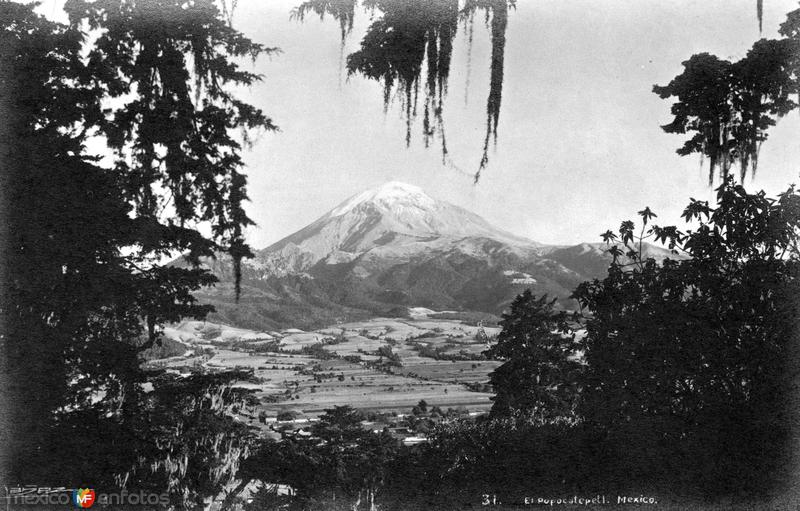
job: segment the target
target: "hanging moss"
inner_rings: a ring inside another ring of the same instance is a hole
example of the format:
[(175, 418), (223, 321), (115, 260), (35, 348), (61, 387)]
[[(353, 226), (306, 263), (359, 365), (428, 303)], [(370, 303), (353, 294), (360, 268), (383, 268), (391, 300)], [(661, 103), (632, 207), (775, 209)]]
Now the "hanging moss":
[[(457, 0), (442, 0), (435, 2), (417, 0), (376, 2), (369, 4), (383, 13), (370, 26), (362, 41), (360, 49), (349, 56), (347, 66), (349, 74), (359, 74), (382, 83), (384, 90), (384, 104), (387, 109), (395, 93), (400, 99), (406, 113), (406, 120), (409, 127), (418, 111), (416, 92), (424, 78), (423, 124), (423, 135), (426, 140), (434, 134), (432, 126), (441, 114), (441, 103), (445, 93), (449, 74), (453, 40), (456, 34), (459, 13)], [(405, 135), (410, 144), (410, 129)]]
[(464, 19), (464, 28), (467, 34), (467, 45), (466, 68), (466, 75), (464, 97), (464, 102), (465, 106), (468, 105), (468, 98), (472, 67), (472, 50), (474, 35), (474, 11), (469, 17)]
[(487, 109), (486, 131), (481, 161), (474, 178), (475, 184), (479, 181), (481, 174), (488, 164), (488, 155), (490, 139), (496, 144), (501, 102), (504, 67), (504, 52), (506, 39), (505, 35), (507, 23), (508, 5), (505, 0), (487, 0), (485, 4), (487, 15), (491, 12), (491, 37), (492, 45), (490, 76), (490, 88), (487, 101)]
[(347, 37), (352, 30), (355, 12), (356, 0), (309, 0), (304, 2), (292, 10), (291, 14), (291, 18), (303, 21), (309, 13), (313, 13), (319, 16), (322, 21), (326, 17), (324, 16), (329, 15), (338, 21), (340, 25), (341, 35), (341, 44), (343, 47)]
[(340, 71), (339, 78), (339, 86), (341, 86), (341, 70), (343, 66), (344, 58), (344, 51), (347, 37), (352, 31), (355, 14), (356, 0), (310, 0), (304, 2), (292, 10), (290, 17), (302, 22), (310, 12), (317, 15), (324, 21), (326, 15), (329, 15), (338, 21), (340, 26), (340, 30), (339, 67)]
[(757, 0), (756, 2), (757, 14), (757, 18), (759, 30), (759, 34), (760, 33), (762, 32), (763, 24), (763, 0)]
[[(361, 42), (359, 49), (348, 56), (346, 67), (349, 75), (358, 74), (383, 84), (384, 110), (395, 100), (399, 102), (405, 122), (405, 140), (408, 147), (411, 142), (413, 126), (420, 110), (422, 118), (422, 134), (425, 147), (430, 147), (436, 138), (440, 144), (443, 163), (455, 167), (449, 157), (443, 115), (452, 58), (453, 44), (460, 22), (471, 23), (467, 35), (471, 47), (472, 35), (472, 21), (477, 11), (483, 12), (492, 41), (490, 84), (487, 102), (486, 134), (481, 159), (474, 177), (476, 181), (488, 163), (489, 140), (496, 141), (501, 99), (506, 25), (509, 6), (514, 6), (515, 0), (362, 0), (362, 6), (372, 12), (373, 20)], [(342, 44), (352, 28), (355, 0), (306, 1), (293, 11), (293, 16), (301, 20), (311, 11), (322, 17), (329, 15), (338, 20), (342, 29)], [(423, 91), (421, 109), (419, 103), (419, 91), (421, 87)]]

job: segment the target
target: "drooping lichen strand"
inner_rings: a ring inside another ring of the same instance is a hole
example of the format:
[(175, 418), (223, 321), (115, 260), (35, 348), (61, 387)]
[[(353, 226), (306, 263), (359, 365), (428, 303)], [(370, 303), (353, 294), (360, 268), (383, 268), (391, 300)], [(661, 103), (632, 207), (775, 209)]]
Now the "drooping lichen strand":
[[(384, 109), (385, 113), (393, 101), (398, 101), (404, 119), (406, 144), (410, 145), (413, 125), (421, 108), (423, 142), (428, 148), (436, 137), (440, 139), (443, 162), (452, 167), (447, 148), (443, 115), (452, 58), (453, 45), (460, 20), (470, 27), (467, 34), (470, 47), (473, 35), (472, 21), (477, 12), (483, 12), (491, 37), (490, 88), (487, 101), (486, 136), (478, 172), (472, 176), (477, 178), (488, 163), (489, 141), (497, 137), (503, 77), (503, 61), (508, 8), (515, 6), (515, 0), (362, 0), (361, 5), (371, 13), (372, 21), (357, 51), (350, 54), (347, 59), (348, 75), (358, 74), (382, 84)], [(322, 18), (327, 14), (338, 20), (342, 29), (342, 44), (352, 28), (356, 0), (312, 0), (301, 3), (291, 14), (301, 21), (307, 13), (314, 12)], [(423, 89), (423, 100), (419, 106), (419, 88)]]
[(488, 155), (490, 139), (496, 144), (501, 102), (504, 67), (505, 34), (507, 25), (508, 5), (505, 0), (487, 0), (487, 13), (491, 13), (491, 33), (492, 45), (490, 76), (490, 88), (487, 100), (487, 109), (486, 130), (482, 155), (478, 169), (474, 177), (474, 183), (478, 182), (482, 172), (488, 164), (489, 159)]
[(357, 0), (309, 0), (304, 2), (291, 11), (291, 18), (296, 19), (302, 22), (308, 13), (313, 13), (319, 16), (322, 21), (326, 15), (330, 15), (339, 22), (341, 35), (341, 46), (343, 47), (347, 37), (353, 29), (355, 10)]
[(757, 16), (759, 31), (759, 33), (761, 33), (763, 28), (763, 0), (757, 0), (756, 2), (757, 12)]
[(323, 21), (327, 13), (339, 22), (340, 28), (339, 69), (339, 85), (341, 88), (341, 77), (344, 61), (344, 52), (347, 38), (353, 28), (354, 19), (357, 0), (310, 0), (304, 2), (292, 10), (290, 17), (302, 22), (308, 13), (313, 13), (319, 16)]
[(422, 118), (424, 142), (427, 148), (438, 131), (434, 127), (441, 123), (442, 105), (447, 85), (452, 52), (453, 40), (456, 34), (459, 13), (458, 0), (443, 0), (435, 2), (414, 0), (405, 2), (389, 1), (375, 1), (368, 4), (368, 8), (380, 10), (383, 14), (370, 25), (359, 49), (348, 57), (348, 73), (359, 74), (382, 83), (384, 90), (384, 108), (387, 109), (394, 96), (398, 98), (405, 118), (406, 132), (406, 144), (410, 146), (412, 126), (418, 111), (419, 87), (423, 84)]
[(474, 13), (467, 18), (464, 19), (464, 26), (467, 33), (467, 44), (466, 67), (466, 74), (464, 94), (464, 106), (468, 105), (469, 90), (471, 78), (472, 64), (472, 50), (474, 34)]

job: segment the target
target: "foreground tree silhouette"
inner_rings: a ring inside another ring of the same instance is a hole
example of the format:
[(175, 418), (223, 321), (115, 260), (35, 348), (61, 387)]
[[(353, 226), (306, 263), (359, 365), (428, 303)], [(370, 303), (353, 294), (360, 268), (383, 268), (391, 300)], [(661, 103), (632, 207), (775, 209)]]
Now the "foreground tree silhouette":
[(665, 86), (654, 86), (652, 90), (663, 99), (673, 97), (677, 99), (671, 109), (674, 119), (662, 127), (667, 133), (694, 134), (676, 152), (682, 156), (698, 153), (709, 161), (709, 184), (713, 184), (715, 174), (719, 173), (721, 179), (725, 179), (734, 165), (738, 165), (742, 181), (749, 172), (756, 174), (760, 146), (768, 138), (768, 129), (776, 124), (777, 120), (799, 106), (790, 96), (800, 93), (800, 9), (788, 13), (787, 21), (780, 26), (781, 39), (761, 39), (755, 43), (744, 58), (736, 62), (731, 62), (706, 53), (696, 54), (683, 63), (684, 71)]
[(506, 361), (490, 374), (490, 382), (496, 393), (492, 410), (492, 416), (532, 416), (542, 421), (562, 417), (573, 417), (576, 400), (577, 376), (581, 366), (576, 360), (575, 334), (569, 324), (566, 312), (554, 310), (555, 300), (549, 301), (546, 296), (536, 297), (528, 289), (513, 301), (508, 312), (504, 314), (501, 323), (502, 330), (495, 345), (485, 352), (488, 358)]
[[(611, 247), (614, 260), (605, 279), (584, 283), (576, 289), (574, 296), (591, 314), (586, 322), (587, 336), (583, 342), (587, 366), (581, 381), (580, 416), (603, 429), (624, 452), (620, 459), (655, 456), (663, 461), (646, 466), (632, 462), (638, 475), (669, 480), (683, 474), (676, 483), (705, 486), (707, 492), (768, 491), (789, 464), (785, 457), (792, 427), (790, 403), (797, 354), (800, 283), (800, 195), (793, 187), (773, 200), (762, 192), (751, 194), (728, 177), (717, 190), (717, 205), (692, 200), (682, 216), (699, 227), (686, 231), (649, 224), (655, 214), (643, 209), (641, 235), (635, 236), (633, 222), (623, 222), (618, 235), (608, 232), (607, 241), (621, 241), (633, 263), (622, 263), (623, 249)], [(641, 260), (641, 239), (660, 240), (685, 257), (656, 263), (654, 259)]]
[[(185, 475), (154, 458), (143, 460), (135, 450), (161, 437), (157, 430), (176, 420), (158, 412), (171, 392), (203, 395), (230, 379), (224, 376), (199, 378), (189, 387), (162, 377), (155, 391), (146, 393), (143, 384), (150, 376), (140, 370), (137, 353), (158, 342), (158, 324), (188, 316), (202, 318), (211, 308), (196, 304), (191, 292), (216, 280), (205, 269), (164, 267), (158, 262), (181, 251), (194, 263), (219, 251), (231, 254), (238, 275), (239, 260), (249, 254), (242, 231), (250, 222), (241, 206), (247, 197), (236, 130), (275, 129), (264, 113), (232, 96), (226, 86), (251, 83), (260, 77), (241, 70), (232, 59), (270, 52), (232, 29), (211, 1), (86, 2), (75, 0), (66, 3), (70, 26), (53, 23), (36, 14), (31, 6), (0, 2), (1, 76), (3, 197), (2, 268), (3, 380), (8, 428), (4, 428), (3, 480), (25, 484), (80, 485), (90, 481), (97, 487), (123, 484), (137, 466), (151, 466), (164, 477), (161, 489), (179, 492), (182, 503), (213, 491), (220, 481), (177, 489), (174, 479)], [(195, 433), (237, 452), (238, 444), (227, 440), (242, 434), (216, 403), (213, 419)], [(197, 450), (187, 449), (189, 469), (229, 475)], [(102, 163), (85, 149), (91, 136), (113, 149), (112, 161)], [(175, 400), (177, 414), (193, 414), (193, 398)], [(200, 233), (202, 225), (209, 226), (209, 237)]]
[[(607, 277), (582, 284), (573, 293), (581, 304), (586, 336), (571, 345), (563, 315), (550, 309), (547, 300), (528, 293), (519, 296), (505, 316), (500, 341), (493, 349), (506, 361), (491, 376), (497, 394), (491, 415), (486, 420), (447, 422), (434, 429), (425, 455), (409, 455), (402, 468), (428, 471), (416, 481), (405, 475), (403, 488), (419, 488), (419, 502), (437, 495), (436, 509), (458, 509), (458, 498), (467, 503), (478, 493), (504, 492), (504, 502), (520, 502), (532, 486), (556, 494), (603, 491), (640, 492), (643, 487), (688, 507), (735, 499), (760, 508), (775, 498), (793, 497), (796, 480), (791, 457), (796, 447), (798, 368), (800, 335), (800, 195), (793, 186), (774, 199), (761, 192), (751, 194), (728, 178), (717, 190), (716, 205), (692, 200), (683, 215), (694, 227), (686, 231), (651, 224), (655, 214), (645, 207), (640, 228), (625, 220), (617, 233), (606, 232), (612, 258)], [(665, 243), (677, 253), (660, 263), (640, 257), (647, 241)], [(577, 406), (570, 420), (564, 420), (558, 389), (568, 389)], [(582, 350), (585, 364), (577, 371), (563, 371), (569, 350)], [(522, 411), (545, 410), (543, 417)]]
[(362, 414), (349, 406), (336, 406), (327, 410), (311, 428), (307, 437), (294, 436), (277, 443), (269, 441), (263, 442), (243, 464), (240, 489), (250, 480), (259, 480), (265, 483), (280, 483), (290, 485), (296, 492), (294, 499), (281, 498), (276, 495), (274, 487), (264, 486), (254, 497), (247, 509), (263, 509), (269, 506), (286, 505), (290, 499), (299, 509), (364, 509), (372, 511), (376, 509), (376, 500), (389, 477), (390, 465), (397, 456), (400, 449), (398, 441), (385, 431), (377, 433), (365, 430), (361, 426)]

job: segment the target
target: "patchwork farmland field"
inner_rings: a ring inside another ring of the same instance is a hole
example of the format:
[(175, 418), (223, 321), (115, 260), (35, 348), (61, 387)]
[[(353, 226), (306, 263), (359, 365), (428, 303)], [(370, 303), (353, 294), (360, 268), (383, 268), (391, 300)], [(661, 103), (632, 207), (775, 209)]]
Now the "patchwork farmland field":
[(487, 411), (492, 405), (488, 376), (501, 362), (485, 360), (481, 353), (486, 349), (487, 342), (499, 332), (499, 328), (474, 326), (450, 319), (437, 319), (419, 313), (408, 319), (379, 318), (337, 325), (309, 332), (291, 329), (280, 332), (256, 332), (208, 322), (187, 321), (165, 328), (164, 336), (186, 346), (184, 355), (148, 362), (152, 365), (182, 372), (239, 368), (253, 370), (254, 379), (236, 385), (252, 389), (259, 404), (250, 413), (273, 418), (282, 412), (313, 418), (336, 405), (348, 405), (366, 411), (406, 413), (422, 399), (432, 406), (480, 412)]

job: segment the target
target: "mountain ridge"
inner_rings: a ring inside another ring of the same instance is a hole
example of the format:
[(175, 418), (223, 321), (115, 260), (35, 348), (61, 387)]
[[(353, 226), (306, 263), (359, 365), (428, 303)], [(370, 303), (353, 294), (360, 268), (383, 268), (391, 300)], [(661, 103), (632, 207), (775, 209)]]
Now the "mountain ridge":
[[(402, 315), (410, 307), (424, 307), (436, 310), (474, 311), (498, 315), (525, 289), (557, 298), (560, 308), (571, 309), (577, 306), (569, 297), (573, 289), (583, 281), (604, 276), (611, 258), (598, 244), (584, 243), (573, 246), (545, 245), (495, 227), (475, 213), (430, 196), (416, 186), (395, 182), (390, 183), (353, 195), (305, 227), (261, 250), (243, 264), (242, 297), (237, 305), (231, 300), (232, 270), (225, 262), (218, 260), (208, 265), (220, 279), (219, 287), (197, 293), (201, 300), (214, 305), (218, 311), (215, 318), (240, 326), (271, 328), (294, 326), (306, 328), (339, 321), (379, 315)], [(660, 260), (667, 256), (669, 251), (648, 245), (645, 249)]]
[(307, 226), (257, 252), (256, 257), (266, 270), (279, 275), (306, 271), (319, 261), (330, 257), (332, 263), (347, 262), (374, 249), (380, 248), (387, 256), (388, 247), (400, 248), (410, 244), (428, 243), (430, 248), (467, 238), (483, 238), (500, 240), (512, 247), (535, 249), (544, 246), (532, 240), (495, 228), (478, 215), (458, 206), (431, 197), (416, 186), (393, 181), (350, 197)]

